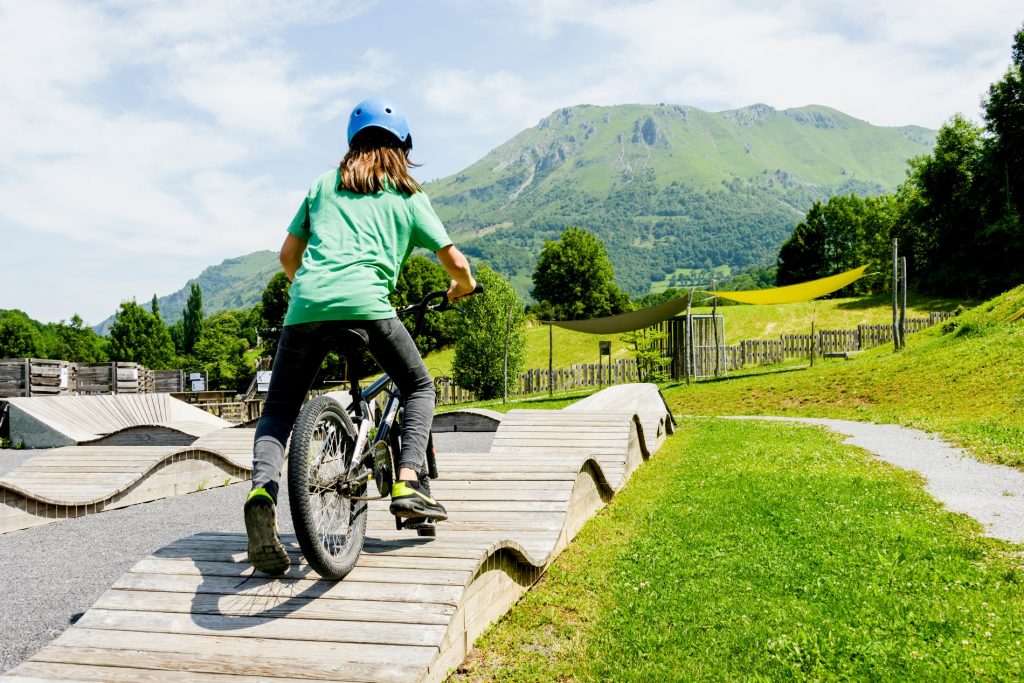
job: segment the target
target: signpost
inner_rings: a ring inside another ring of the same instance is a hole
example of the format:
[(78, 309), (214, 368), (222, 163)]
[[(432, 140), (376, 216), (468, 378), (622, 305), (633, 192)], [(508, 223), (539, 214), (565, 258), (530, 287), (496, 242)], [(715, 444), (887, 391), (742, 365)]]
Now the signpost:
[(603, 365), (603, 357), (608, 356), (608, 368), (607, 383), (611, 384), (611, 340), (599, 340), (599, 375), (600, 373), (600, 369)]

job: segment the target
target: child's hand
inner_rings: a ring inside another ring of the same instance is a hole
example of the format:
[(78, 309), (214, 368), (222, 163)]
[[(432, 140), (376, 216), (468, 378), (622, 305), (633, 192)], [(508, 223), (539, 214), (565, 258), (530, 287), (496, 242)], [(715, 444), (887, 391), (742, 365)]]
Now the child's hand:
[(468, 286), (460, 285), (459, 281), (452, 279), (447, 295), (449, 302), (454, 303), (465, 298), (473, 293), (476, 287), (476, 281), (471, 277)]

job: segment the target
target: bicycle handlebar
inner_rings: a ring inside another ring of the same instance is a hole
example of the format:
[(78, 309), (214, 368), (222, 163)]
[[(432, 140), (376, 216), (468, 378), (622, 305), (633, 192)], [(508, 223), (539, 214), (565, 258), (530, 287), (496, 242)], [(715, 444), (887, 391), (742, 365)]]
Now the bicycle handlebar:
[[(442, 312), (448, 310), (452, 307), (452, 303), (447, 299), (448, 290), (441, 290), (427, 294), (418, 304), (410, 305), (397, 310), (398, 315), (405, 315), (411, 313), (418, 312), (413, 334), (414, 339), (419, 335), (426, 312), (431, 311), (437, 311)], [(482, 284), (478, 283), (472, 292), (465, 296), (470, 296), (483, 293), (484, 289)], [(434, 305), (429, 304), (436, 299), (442, 299), (441, 303)]]

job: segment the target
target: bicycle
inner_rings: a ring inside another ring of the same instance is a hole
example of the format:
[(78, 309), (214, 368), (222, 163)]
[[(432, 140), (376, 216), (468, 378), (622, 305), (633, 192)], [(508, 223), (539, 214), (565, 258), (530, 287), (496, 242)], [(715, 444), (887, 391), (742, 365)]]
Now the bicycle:
[[(292, 520), (297, 539), (308, 564), (324, 579), (341, 579), (352, 570), (361, 551), (365, 535), (368, 502), (390, 496), (401, 448), (401, 394), (385, 373), (364, 390), (360, 386), (357, 372), (351, 372), (350, 404), (347, 409), (338, 401), (328, 396), (317, 397), (307, 403), (300, 412), (292, 431), (288, 455), (288, 487)], [(452, 309), (445, 290), (426, 295), (419, 303), (398, 310), (399, 315), (418, 313), (413, 334), (414, 339), (419, 335), (427, 312)], [(415, 529), (420, 536), (436, 536), (436, 524), (433, 519), (420, 518), (404, 519), (396, 517), (396, 529)], [(356, 331), (346, 330), (352, 351), (348, 360), (351, 368), (366, 348), (367, 340)], [(429, 480), (438, 476), (432, 436), (428, 440), (426, 458)], [(381, 393), (387, 393), (387, 399), (375, 422), (370, 407)], [(378, 495), (367, 495), (370, 481), (375, 483)], [(478, 285), (472, 294), (482, 293), (483, 287)], [(440, 304), (430, 304), (437, 299), (443, 300)]]

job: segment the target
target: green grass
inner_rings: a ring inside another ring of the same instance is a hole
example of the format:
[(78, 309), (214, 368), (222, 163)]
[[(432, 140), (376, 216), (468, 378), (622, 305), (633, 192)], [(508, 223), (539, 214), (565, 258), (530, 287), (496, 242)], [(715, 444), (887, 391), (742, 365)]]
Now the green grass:
[(851, 361), (820, 361), (813, 369), (771, 368), (735, 373), (723, 380), (665, 387), (664, 394), (674, 412), (699, 415), (751, 414), (831, 417), (900, 424), (937, 432), (958, 445), (967, 447), (982, 460), (1022, 467), (1024, 461), (1024, 321), (1008, 324), (1001, 322), (1024, 304), (1024, 285), (979, 306), (946, 325), (947, 333), (938, 327), (908, 336), (908, 348), (895, 354), (890, 346), (878, 347)]
[(690, 418), (605, 510), (589, 522), (542, 579), (481, 641), (457, 680), (489, 681), (850, 680), (1016, 680), (1022, 676), (1024, 573), (1017, 547), (980, 536), (977, 522), (945, 512), (922, 489), (919, 477), (883, 464), (859, 450), (841, 444), (838, 437), (812, 427)]
[[(610, 340), (612, 344), (612, 359), (617, 360), (632, 357), (618, 335), (594, 335), (577, 332), (556, 327), (553, 332), (553, 368), (564, 368), (581, 363), (597, 363), (599, 358), (599, 340)], [(536, 324), (526, 329), (526, 360), (525, 369), (547, 368), (549, 348), (548, 326)], [(425, 358), (426, 365), (433, 376), (452, 375), (451, 366), (454, 359), (454, 348), (449, 348), (431, 354)], [(603, 359), (607, 364), (607, 356)]]
[[(723, 306), (718, 309), (726, 318), (726, 343), (733, 344), (745, 339), (775, 338), (784, 333), (809, 333), (812, 319), (816, 319), (817, 329), (855, 329), (857, 325), (891, 322), (891, 300), (885, 296), (837, 299), (773, 306)], [(612, 341), (612, 359), (617, 360), (632, 356), (618, 335), (592, 335), (555, 328), (553, 362), (554, 368), (565, 368), (575, 364), (598, 362), (598, 340), (607, 339)], [(526, 369), (548, 368), (548, 326), (537, 324), (527, 329)], [(951, 311), (961, 302), (913, 295), (908, 302), (908, 317), (927, 317), (928, 311)], [(455, 349), (449, 348), (431, 354), (424, 360), (433, 376), (450, 376)], [(694, 309), (697, 313), (711, 312), (710, 307)]]
[[(829, 299), (780, 305), (740, 305), (720, 306), (717, 311), (725, 317), (726, 344), (734, 344), (747, 339), (778, 339), (781, 334), (810, 334), (812, 320), (817, 329), (853, 329), (862, 324), (892, 324), (891, 294), (877, 296)], [(941, 298), (913, 295), (908, 297), (907, 317), (928, 317), (928, 313), (934, 311), (952, 311), (960, 304), (973, 305), (969, 302)], [(711, 313), (711, 307), (696, 307), (695, 313)]]

